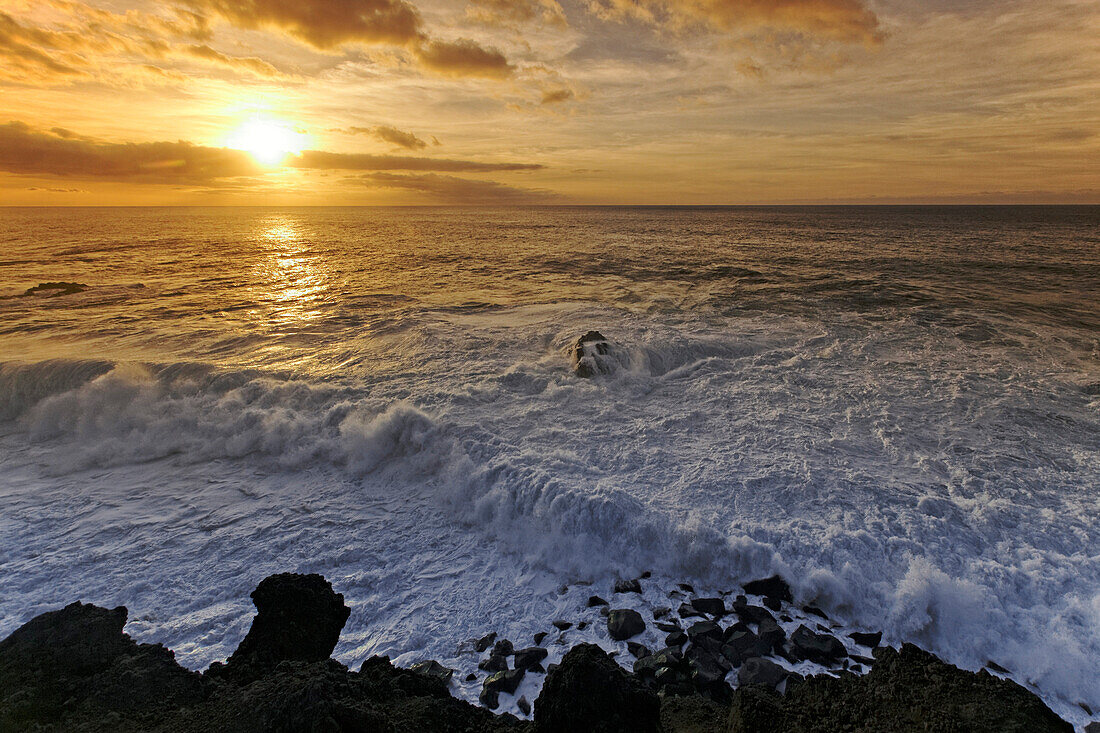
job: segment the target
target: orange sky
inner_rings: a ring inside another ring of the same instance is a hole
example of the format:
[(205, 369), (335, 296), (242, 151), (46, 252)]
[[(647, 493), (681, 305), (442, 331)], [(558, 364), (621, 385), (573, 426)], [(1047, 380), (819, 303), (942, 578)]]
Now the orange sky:
[(1100, 2), (1094, 0), (242, 0), (0, 0), (0, 205), (573, 203), (702, 204), (837, 202), (1100, 203)]

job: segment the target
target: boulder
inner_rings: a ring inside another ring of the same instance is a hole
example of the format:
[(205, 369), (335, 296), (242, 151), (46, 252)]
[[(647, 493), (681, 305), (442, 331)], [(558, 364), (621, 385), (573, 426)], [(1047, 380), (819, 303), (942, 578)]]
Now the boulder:
[(478, 669), (483, 671), (494, 672), (506, 671), (508, 668), (507, 658), (502, 655), (491, 654), (487, 659), (483, 660), (478, 663)]
[(601, 374), (610, 374), (614, 369), (614, 358), (611, 352), (611, 345), (604, 336), (597, 331), (588, 331), (574, 341), (569, 350), (573, 372), (576, 376), (584, 378), (591, 378)]
[(699, 643), (701, 639), (706, 638), (712, 639), (720, 642), (723, 638), (723, 631), (720, 626), (712, 621), (700, 621), (693, 624), (687, 629), (686, 633), (689, 639), (694, 643)]
[(595, 595), (590, 596), (587, 602), (587, 607), (608, 606), (608, 602), (600, 597)]
[(719, 598), (696, 598), (691, 601), (692, 607), (700, 613), (719, 618), (726, 615), (727, 611), (723, 599)]
[(439, 680), (445, 684), (449, 683), (455, 670), (443, 666), (434, 660), (427, 660), (415, 664), (410, 667), (410, 671), (425, 675)]
[(639, 580), (635, 579), (629, 580), (617, 580), (614, 585), (614, 593), (641, 593), (641, 586)]
[(232, 675), (252, 677), (266, 673), (283, 661), (315, 662), (328, 659), (336, 645), (341, 631), (350, 613), (342, 595), (334, 592), (330, 583), (322, 575), (285, 573), (266, 577), (250, 595), (258, 611), (247, 635), (227, 661), (224, 671)]
[(560, 631), (564, 631), (567, 630), (573, 626), (573, 623), (563, 620), (556, 620), (552, 622), (552, 625)]
[(627, 646), (629, 653), (637, 659), (650, 656), (652, 652), (643, 644), (628, 641)]
[(673, 647), (681, 647), (688, 641), (688, 637), (686, 633), (680, 630), (676, 630), (667, 634), (665, 640), (666, 646)]
[(522, 669), (515, 669), (495, 673), (487, 678), (483, 683), (483, 690), (494, 692), (505, 692), (512, 695), (518, 687), (525, 675), (526, 670)]
[(848, 634), (849, 638), (853, 639), (857, 644), (874, 649), (880, 645), (882, 637), (882, 632), (871, 633), (853, 632)]
[(537, 732), (558, 733), (569, 731), (584, 731), (592, 733), (609, 733), (627, 731), (634, 733), (657, 733), (660, 728), (660, 704), (656, 694), (625, 673), (598, 645), (582, 644), (570, 650), (559, 665), (548, 673), (541, 691), (535, 703), (534, 719)]
[(482, 653), (492, 645), (495, 641), (497, 636), (497, 632), (491, 632), (476, 641), (475, 648), (478, 653)]
[(531, 714), (531, 705), (525, 696), (521, 696), (516, 703), (518, 708), (522, 714), (526, 716)]
[(776, 687), (787, 675), (787, 671), (774, 662), (760, 657), (745, 659), (738, 672), (738, 686), (763, 685), (770, 687)]
[(514, 652), (514, 647), (511, 641), (507, 639), (501, 639), (494, 644), (491, 654), (495, 656), (511, 656)]
[(640, 614), (632, 609), (616, 609), (610, 611), (607, 621), (608, 632), (611, 638), (618, 641), (625, 640), (642, 633), (645, 629), (645, 623)]
[(513, 660), (513, 664), (516, 669), (528, 669), (543, 661), (547, 657), (548, 653), (546, 649), (541, 647), (536, 646), (515, 651)]
[(744, 590), (749, 594), (765, 596), (790, 603), (793, 599), (789, 584), (782, 578), (778, 575), (774, 575), (769, 578), (751, 581), (743, 585)]
[(800, 625), (790, 638), (792, 646), (792, 652), (797, 658), (810, 660), (824, 665), (828, 665), (847, 656), (847, 651), (841, 642), (831, 635), (822, 633), (815, 633), (804, 625)]
[(533, 640), (535, 644), (541, 646), (544, 640), (547, 635), (547, 632), (539, 632), (533, 635)]
[(758, 627), (757, 635), (768, 647), (772, 651), (777, 651), (781, 649), (786, 639), (786, 633), (773, 618), (768, 618), (761, 621)]

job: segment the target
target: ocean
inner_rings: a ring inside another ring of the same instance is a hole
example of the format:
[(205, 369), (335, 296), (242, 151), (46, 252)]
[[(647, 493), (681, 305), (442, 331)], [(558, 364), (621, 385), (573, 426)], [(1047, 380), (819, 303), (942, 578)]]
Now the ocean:
[[(1100, 709), (1100, 221), (1100, 207), (554, 208), (0, 208), (0, 637), (39, 613), (79, 600), (130, 609), (128, 634), (170, 646), (184, 665), (198, 670), (230, 654), (252, 621), (249, 593), (268, 573), (322, 572), (353, 610), (334, 657), (355, 668), (372, 653), (472, 669), (467, 640), (494, 630), (519, 642), (560, 618), (576, 619), (591, 592), (606, 596), (614, 579), (653, 573), (646, 592), (654, 604), (680, 581), (717, 594), (775, 572), (790, 579), (798, 603), (814, 603), (844, 625), (885, 631), (885, 643), (912, 641), (969, 670), (994, 660), (1070, 721), (1087, 721), (1078, 702)], [(584, 380), (570, 371), (568, 346), (589, 329), (611, 342), (611, 373)], [(85, 284), (81, 292), (23, 291), (56, 280)], [(476, 700), (477, 686), (457, 684), (456, 695)]]

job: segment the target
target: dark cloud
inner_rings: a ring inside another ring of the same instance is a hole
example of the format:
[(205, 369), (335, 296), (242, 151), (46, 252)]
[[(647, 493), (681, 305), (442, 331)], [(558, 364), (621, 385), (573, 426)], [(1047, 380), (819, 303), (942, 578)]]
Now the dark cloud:
[(249, 29), (272, 28), (280, 30), (315, 48), (326, 50), (350, 43), (405, 45), (422, 37), (422, 20), (416, 8), (403, 0), (187, 0), (194, 8), (216, 13), (238, 27)]
[(446, 76), (466, 77), (504, 78), (512, 74), (514, 68), (502, 53), (492, 48), (487, 49), (468, 39), (460, 39), (453, 42), (426, 40), (417, 45), (414, 50), (415, 55), (424, 67), (438, 74)]
[(494, 181), (474, 180), (435, 174), (407, 174), (373, 173), (363, 175), (353, 180), (364, 185), (381, 188), (392, 188), (418, 192), (433, 202), (453, 204), (524, 204), (553, 201), (558, 197), (546, 191), (520, 188)]
[[(245, 151), (201, 146), (186, 142), (111, 143), (94, 140), (61, 128), (50, 131), (38, 131), (21, 122), (12, 122), (0, 126), (0, 171), (17, 174), (169, 184), (225, 185), (225, 180), (261, 177), (267, 170), (261, 167)], [(289, 158), (284, 165), (301, 169), (324, 170), (388, 171), (392, 170), (470, 172), (513, 171), (542, 169), (542, 165), (517, 163), (494, 163), (418, 157), (336, 153), (321, 151), (305, 151)]]
[(420, 171), (478, 172), (503, 171), (536, 170), (545, 167), (538, 164), (510, 163), (485, 163), (481, 162), (405, 156), (396, 156), (338, 153), (310, 150), (291, 157), (287, 163), (288, 166), (305, 169), (332, 170), (365, 170), (378, 171), (397, 170)]
[[(361, 127), (353, 126), (348, 128), (338, 129), (332, 131), (352, 135), (365, 135), (374, 137), (384, 142), (390, 143), (411, 150), (417, 150), (427, 148), (429, 143), (410, 132), (406, 132), (390, 126)], [(434, 145), (441, 144), (433, 137)]]
[(156, 183), (210, 183), (220, 179), (255, 175), (261, 172), (256, 163), (244, 152), (230, 149), (203, 147), (184, 142), (114, 143), (96, 142), (63, 130), (68, 136), (34, 130), (22, 122), (12, 122), (0, 126), (0, 171), (19, 174), (60, 176), (82, 179), (102, 179)]
[(682, 28), (701, 25), (719, 31), (751, 30), (761, 28), (789, 31), (847, 42), (878, 43), (882, 37), (877, 17), (862, 0), (592, 0), (590, 7), (604, 18), (621, 18), (630, 17), (654, 24)]

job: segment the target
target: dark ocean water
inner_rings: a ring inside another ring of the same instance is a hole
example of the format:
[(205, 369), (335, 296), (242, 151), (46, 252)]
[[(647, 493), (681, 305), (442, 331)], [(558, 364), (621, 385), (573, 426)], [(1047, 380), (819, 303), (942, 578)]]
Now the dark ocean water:
[[(888, 641), (913, 640), (970, 669), (995, 658), (1067, 716), (1077, 701), (1100, 704), (1100, 493), (1100, 207), (813, 207), (809, 208), (267, 209), (0, 209), (0, 297), (52, 280), (84, 283), (84, 292), (0, 299), (0, 633), (73, 598), (131, 607), (131, 634), (168, 643), (192, 667), (226, 656), (248, 625), (247, 592), (269, 571), (325, 572), (354, 608), (337, 654), (350, 663), (370, 653), (453, 659), (457, 641), (496, 628), (526, 636), (577, 600), (558, 586), (652, 569), (656, 584), (686, 580), (717, 590), (773, 570), (792, 577), (799, 599), (816, 602), (845, 623), (885, 629)], [(565, 353), (570, 341), (593, 328), (615, 345), (614, 373), (591, 381), (572, 376)]]

